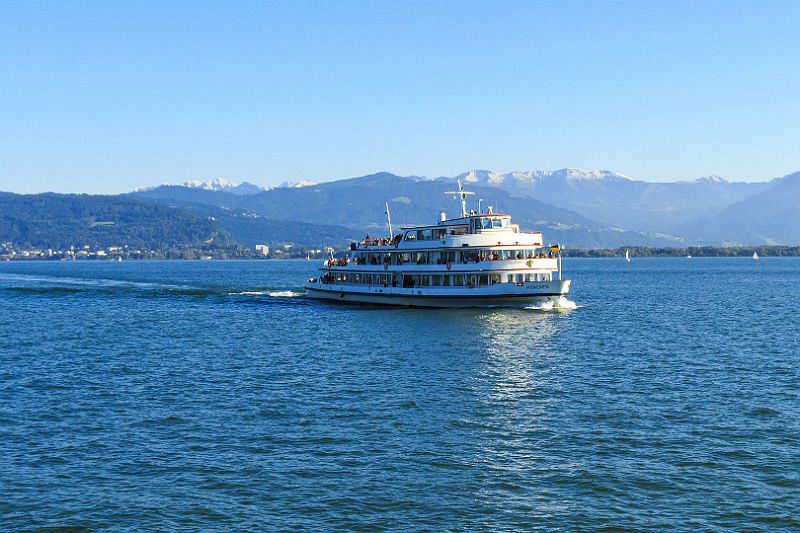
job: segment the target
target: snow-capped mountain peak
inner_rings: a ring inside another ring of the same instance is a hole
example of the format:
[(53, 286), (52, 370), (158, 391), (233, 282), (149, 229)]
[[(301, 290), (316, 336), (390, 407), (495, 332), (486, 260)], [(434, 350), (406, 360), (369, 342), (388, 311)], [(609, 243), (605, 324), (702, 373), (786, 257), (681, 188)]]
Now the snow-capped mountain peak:
[(287, 188), (300, 188), (317, 185), (319, 183), (309, 180), (304, 179), (297, 181), (286, 181), (280, 184), (278, 187)]
[(211, 180), (187, 180), (179, 185), (164, 183), (158, 186), (144, 187), (136, 187), (133, 192), (137, 193), (146, 192), (163, 187), (179, 187), (229, 193), (242, 196), (256, 194), (267, 189), (263, 188), (248, 182), (237, 183), (224, 178), (218, 178)]
[(708, 176), (704, 176), (697, 179), (696, 182), (714, 184), (725, 184), (729, 183), (727, 180), (717, 175), (710, 175)]
[(217, 179), (203, 181), (201, 180), (187, 180), (180, 185), (184, 187), (219, 191), (237, 187), (238, 183), (233, 182), (224, 178), (215, 178)]
[(459, 176), (459, 179), (466, 183), (475, 183), (493, 185), (498, 186), (502, 184), (505, 179), (505, 175), (486, 170), (472, 170)]
[(526, 183), (532, 184), (553, 181), (565, 181), (569, 182), (584, 181), (618, 181), (622, 180), (633, 181), (633, 179), (623, 174), (605, 170), (598, 170), (588, 171), (576, 168), (566, 168), (561, 170), (547, 171), (538, 170), (534, 171), (517, 171), (504, 174), (488, 170), (474, 170), (461, 174), (456, 177), (464, 182), (498, 187), (509, 186), (515, 183), (521, 184)]
[(227, 192), (240, 195), (244, 195), (255, 194), (264, 190), (264, 189), (248, 182), (243, 182), (239, 183), (223, 178), (215, 178), (217, 179), (203, 181), (199, 180), (188, 180), (182, 183), (181, 186), (191, 188), (222, 192)]

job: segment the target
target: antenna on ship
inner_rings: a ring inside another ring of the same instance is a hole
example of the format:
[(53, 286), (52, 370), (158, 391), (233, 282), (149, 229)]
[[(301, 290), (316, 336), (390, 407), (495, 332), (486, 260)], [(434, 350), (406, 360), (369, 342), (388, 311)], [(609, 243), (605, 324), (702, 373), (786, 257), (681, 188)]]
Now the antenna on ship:
[(462, 217), (467, 217), (468, 215), (466, 205), (466, 195), (473, 195), (476, 193), (465, 191), (463, 188), (460, 180), (461, 179), (457, 180), (458, 187), (458, 191), (449, 191), (444, 193), (446, 194), (459, 195), (461, 204)]
[(385, 205), (386, 209), (385, 213), (387, 217), (388, 226), (390, 235), (390, 240), (392, 240), (394, 236), (393, 237), (393, 233), (390, 215), (388, 204), (386, 201)]

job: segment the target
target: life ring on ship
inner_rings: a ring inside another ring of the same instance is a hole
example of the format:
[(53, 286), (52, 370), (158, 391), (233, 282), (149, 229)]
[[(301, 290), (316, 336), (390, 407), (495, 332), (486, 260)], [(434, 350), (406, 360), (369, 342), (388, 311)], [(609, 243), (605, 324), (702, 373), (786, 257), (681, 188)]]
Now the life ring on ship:
[(532, 267), (533, 263), (533, 261), (532, 260), (528, 260), (526, 264), (527, 264), (528, 267)]
[(447, 270), (450, 270), (452, 266), (450, 262), (447, 262), (446, 265)]

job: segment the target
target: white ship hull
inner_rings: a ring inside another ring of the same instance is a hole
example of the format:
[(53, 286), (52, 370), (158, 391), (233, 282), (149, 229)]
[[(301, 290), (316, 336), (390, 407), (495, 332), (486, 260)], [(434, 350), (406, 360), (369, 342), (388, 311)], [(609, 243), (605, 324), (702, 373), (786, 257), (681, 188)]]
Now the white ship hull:
[(363, 286), (345, 287), (341, 285), (313, 283), (306, 286), (307, 294), (311, 298), (350, 303), (359, 303), (413, 307), (452, 308), (464, 307), (527, 306), (555, 302), (569, 292), (570, 280), (558, 280), (554, 281), (526, 283), (522, 285), (506, 284), (475, 288), (411, 288)]

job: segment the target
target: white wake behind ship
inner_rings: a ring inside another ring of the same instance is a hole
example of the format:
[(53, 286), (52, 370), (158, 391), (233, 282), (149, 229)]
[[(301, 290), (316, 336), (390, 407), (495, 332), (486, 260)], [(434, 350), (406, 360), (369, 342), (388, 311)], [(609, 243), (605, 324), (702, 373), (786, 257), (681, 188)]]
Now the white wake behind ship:
[(464, 191), (459, 180), (458, 191), (447, 193), (459, 195), (461, 202), (461, 217), (448, 220), (443, 212), (438, 222), (427, 226), (404, 227), (394, 235), (389, 217), (389, 238), (368, 238), (360, 243), (353, 243), (345, 256), (337, 258), (331, 253), (320, 270), (318, 278), (310, 278), (305, 287), (309, 297), (336, 301), (426, 307), (531, 306), (552, 307), (573, 304), (565, 299), (570, 287), (570, 280), (562, 278), (561, 246), (544, 246), (541, 231), (524, 231), (511, 222), (511, 215), (496, 213), (489, 207), (485, 212), (467, 211), (466, 196), (474, 193)]

